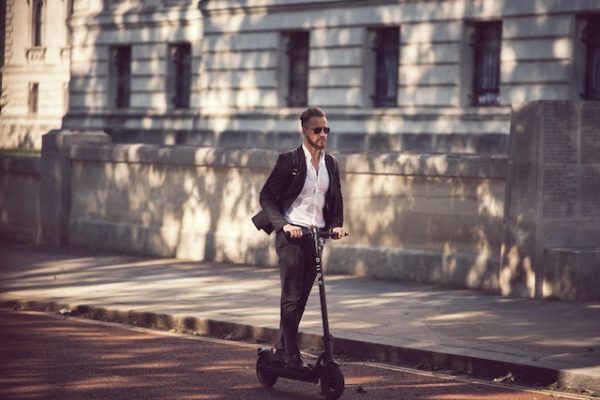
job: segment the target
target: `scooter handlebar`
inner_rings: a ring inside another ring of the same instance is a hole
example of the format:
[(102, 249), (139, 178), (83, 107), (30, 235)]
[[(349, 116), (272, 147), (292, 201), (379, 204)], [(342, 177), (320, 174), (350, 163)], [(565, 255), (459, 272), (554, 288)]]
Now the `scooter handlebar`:
[[(319, 238), (330, 239), (338, 239), (338, 233), (331, 230), (324, 229), (318, 228), (313, 228), (301, 227), (303, 235), (306, 235), (311, 237), (316, 233)], [(348, 232), (344, 232), (344, 235), (341, 237), (349, 236)], [(289, 233), (286, 232), (286, 233), (289, 237)]]

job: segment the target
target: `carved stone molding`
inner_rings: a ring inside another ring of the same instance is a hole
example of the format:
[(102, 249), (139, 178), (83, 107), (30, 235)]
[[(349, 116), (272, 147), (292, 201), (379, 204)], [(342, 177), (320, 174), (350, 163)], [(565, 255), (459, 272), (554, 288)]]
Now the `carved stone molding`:
[[(27, 5), (31, 5), (32, 1), (33, 0), (26, 0), (27, 4)], [(46, 0), (41, 0), (41, 3), (44, 5), (46, 5)]]
[(71, 47), (63, 47), (60, 51), (60, 56), (62, 61), (65, 62), (69, 62), (71, 57)]
[(32, 62), (36, 63), (38, 62), (42, 62), (45, 60), (46, 48), (44, 47), (32, 47), (27, 49), (26, 50), (26, 58), (28, 62)]
[(192, 0), (105, 0), (105, 8), (112, 9), (119, 8), (117, 7), (127, 6), (131, 8), (144, 9), (156, 9), (164, 7), (183, 6), (189, 6)]

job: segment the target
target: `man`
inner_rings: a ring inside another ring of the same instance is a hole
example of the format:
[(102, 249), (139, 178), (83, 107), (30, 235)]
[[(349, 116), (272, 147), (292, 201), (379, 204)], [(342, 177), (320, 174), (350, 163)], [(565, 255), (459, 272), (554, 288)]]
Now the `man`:
[(301, 357), (297, 341), (298, 328), (313, 284), (316, 276), (314, 247), (311, 240), (303, 238), (302, 227), (314, 227), (332, 229), (338, 239), (346, 235), (343, 227), (343, 206), (339, 173), (335, 159), (324, 151), (330, 129), (325, 113), (318, 107), (310, 107), (300, 115), (303, 143), (299, 148), (280, 155), (275, 166), (260, 193), (260, 201), (263, 211), (253, 218), (255, 225), (269, 233), (274, 230), (276, 234), (276, 249), (279, 257), (280, 277), (282, 286), (280, 308), (280, 329), (275, 345), (276, 351), (275, 356), (276, 362), (285, 362), (288, 369), (301, 370), (306, 367)]

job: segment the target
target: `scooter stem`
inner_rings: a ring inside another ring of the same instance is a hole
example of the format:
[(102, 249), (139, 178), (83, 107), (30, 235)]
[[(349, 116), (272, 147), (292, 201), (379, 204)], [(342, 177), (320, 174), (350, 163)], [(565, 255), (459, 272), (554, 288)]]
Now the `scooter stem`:
[(313, 236), (316, 256), (315, 260), (317, 276), (317, 280), (319, 288), (319, 292), (321, 309), (323, 328), (324, 355), (325, 361), (333, 361), (333, 352), (329, 327), (325, 287), (325, 283), (322, 262), (322, 251), (324, 244), (324, 239), (320, 237), (318, 230), (319, 229), (313, 228)]

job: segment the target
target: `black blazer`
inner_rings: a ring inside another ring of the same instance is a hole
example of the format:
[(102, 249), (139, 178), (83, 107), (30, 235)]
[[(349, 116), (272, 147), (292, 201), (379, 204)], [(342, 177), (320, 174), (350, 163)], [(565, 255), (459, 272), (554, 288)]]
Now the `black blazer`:
[[(269, 235), (273, 230), (278, 231), (282, 229), (284, 225), (288, 224), (283, 215), (300, 193), (304, 185), (307, 173), (306, 159), (302, 146), (296, 149), (279, 155), (277, 162), (260, 193), (260, 203), (263, 211), (251, 218), (258, 230), (262, 229)], [(325, 161), (330, 181), (323, 212), (327, 229), (343, 226), (343, 203), (339, 173), (336, 160), (330, 154), (326, 154)], [(294, 157), (298, 160), (297, 171), (294, 167)]]

